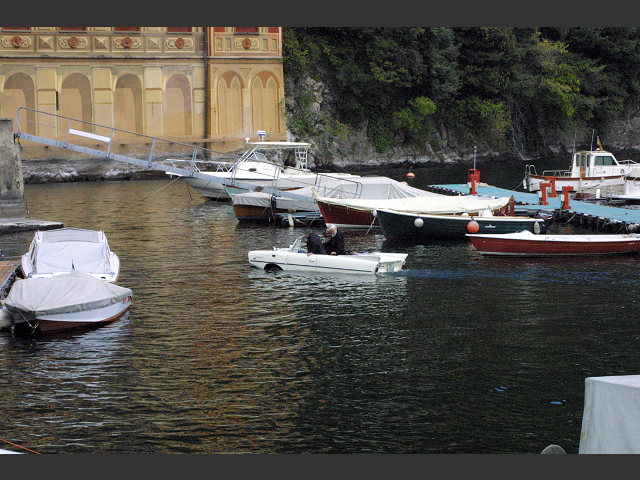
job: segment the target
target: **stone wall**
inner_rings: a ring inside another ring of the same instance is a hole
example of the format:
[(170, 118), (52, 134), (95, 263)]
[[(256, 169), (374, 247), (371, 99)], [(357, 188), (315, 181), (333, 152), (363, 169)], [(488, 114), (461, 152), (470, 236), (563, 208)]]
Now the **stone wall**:
[(27, 213), (26, 206), (24, 199), (24, 186), (22, 170), (22, 164), (18, 145), (14, 143), (13, 134), (13, 119), (0, 118), (0, 218), (18, 218), (25, 217)]

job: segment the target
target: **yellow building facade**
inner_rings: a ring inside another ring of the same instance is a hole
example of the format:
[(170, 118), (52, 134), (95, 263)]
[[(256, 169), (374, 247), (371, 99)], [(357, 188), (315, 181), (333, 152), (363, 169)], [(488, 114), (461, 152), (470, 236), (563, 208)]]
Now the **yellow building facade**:
[[(284, 84), (282, 60), (282, 32), (280, 27), (0, 27), (0, 117), (13, 119), (19, 106), (84, 121), (89, 131), (94, 124), (178, 142), (204, 144), (212, 148), (228, 150), (239, 148), (246, 137), (257, 139), (257, 130), (266, 131), (265, 141), (286, 139), (286, 124), (284, 112)], [(20, 124), (26, 132), (44, 136), (60, 136), (60, 126), (37, 120), (31, 111), (22, 111)], [(48, 116), (58, 123), (65, 120)]]

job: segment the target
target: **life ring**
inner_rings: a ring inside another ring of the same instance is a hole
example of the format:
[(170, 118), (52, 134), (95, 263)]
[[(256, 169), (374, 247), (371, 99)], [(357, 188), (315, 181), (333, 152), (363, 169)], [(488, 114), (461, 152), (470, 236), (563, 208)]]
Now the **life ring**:
[(251, 40), (249, 38), (245, 38), (242, 42), (242, 46), (246, 49), (249, 49), (251, 46)]
[(128, 48), (129, 48), (132, 46), (133, 42), (131, 38), (129, 37), (125, 37), (122, 41), (122, 43), (123, 47)]
[(68, 44), (70, 48), (74, 49), (79, 45), (79, 41), (77, 37), (70, 37), (68, 40)]
[(182, 49), (185, 45), (185, 40), (182, 38), (177, 38), (175, 42), (175, 46), (179, 49)]
[(14, 48), (18, 48), (22, 45), (23, 41), (23, 39), (22, 38), (18, 36), (14, 36), (11, 41), (11, 43)]

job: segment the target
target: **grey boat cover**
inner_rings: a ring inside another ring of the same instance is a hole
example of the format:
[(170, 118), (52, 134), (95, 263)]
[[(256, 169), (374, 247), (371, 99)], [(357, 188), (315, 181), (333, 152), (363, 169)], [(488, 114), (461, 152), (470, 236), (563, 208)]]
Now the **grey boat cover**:
[(119, 286), (96, 278), (84, 273), (74, 272), (53, 277), (20, 279), (15, 281), (6, 299), (5, 304), (8, 309), (13, 312), (19, 311), (30, 316), (62, 314), (96, 309), (104, 307), (120, 302), (128, 296), (133, 296), (131, 289)]
[(46, 273), (69, 272), (74, 269), (79, 272), (90, 273), (107, 273), (111, 272), (110, 261), (110, 251), (106, 237), (102, 231), (87, 230), (72, 228), (63, 228), (61, 229), (37, 232), (41, 241), (34, 240), (30, 247), (30, 258), (33, 265), (34, 274)]
[[(301, 200), (284, 197), (277, 197), (276, 204), (279, 209), (315, 211), (319, 211), (314, 195), (313, 190), (321, 192), (323, 197), (342, 199), (395, 199), (413, 197), (448, 197), (448, 196), (416, 188), (409, 185), (384, 176), (344, 178), (321, 177), (317, 187), (306, 187), (290, 191), (298, 196), (303, 196), (309, 198), (306, 202)], [(249, 205), (270, 208), (271, 195), (263, 192), (248, 192), (240, 194), (232, 195), (232, 204), (237, 205)]]

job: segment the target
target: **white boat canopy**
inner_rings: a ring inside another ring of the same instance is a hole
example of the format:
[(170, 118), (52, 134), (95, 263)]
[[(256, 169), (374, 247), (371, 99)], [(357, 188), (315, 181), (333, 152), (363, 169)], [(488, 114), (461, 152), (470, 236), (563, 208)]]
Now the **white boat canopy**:
[(33, 273), (37, 274), (53, 272), (68, 272), (73, 269), (85, 273), (107, 273), (111, 272), (110, 259), (110, 251), (106, 237), (102, 231), (89, 230), (70, 228), (65, 228), (57, 230), (39, 231), (32, 242), (30, 249), (30, 255), (33, 266)]
[[(448, 196), (416, 188), (404, 183), (382, 176), (338, 178), (323, 174), (319, 179), (317, 187), (306, 187), (294, 190), (296, 196), (308, 198), (307, 202), (300, 200), (294, 200), (283, 197), (277, 197), (277, 208), (294, 208), (312, 211), (317, 211), (316, 196), (319, 188), (322, 193), (322, 198), (351, 199), (355, 198), (366, 199), (395, 199), (419, 196), (424, 197), (448, 197)], [(270, 207), (271, 195), (261, 192), (247, 192), (231, 196), (233, 205), (239, 204), (251, 206)]]
[(6, 299), (5, 304), (9, 311), (22, 313), (30, 316), (63, 314), (102, 308), (120, 302), (125, 298), (133, 295), (131, 289), (123, 287), (104, 281), (83, 273), (73, 272), (53, 277), (32, 278), (16, 280)]
[(373, 199), (364, 198), (358, 199), (344, 199), (325, 197), (320, 196), (314, 191), (316, 201), (328, 204), (350, 208), (355, 210), (370, 211), (381, 209), (391, 209), (404, 212), (426, 214), (432, 214), (476, 212), (483, 210), (495, 210), (505, 207), (510, 201), (510, 197), (479, 197), (460, 195), (455, 196), (445, 195), (432, 196), (428, 197), (418, 196), (403, 198)]

